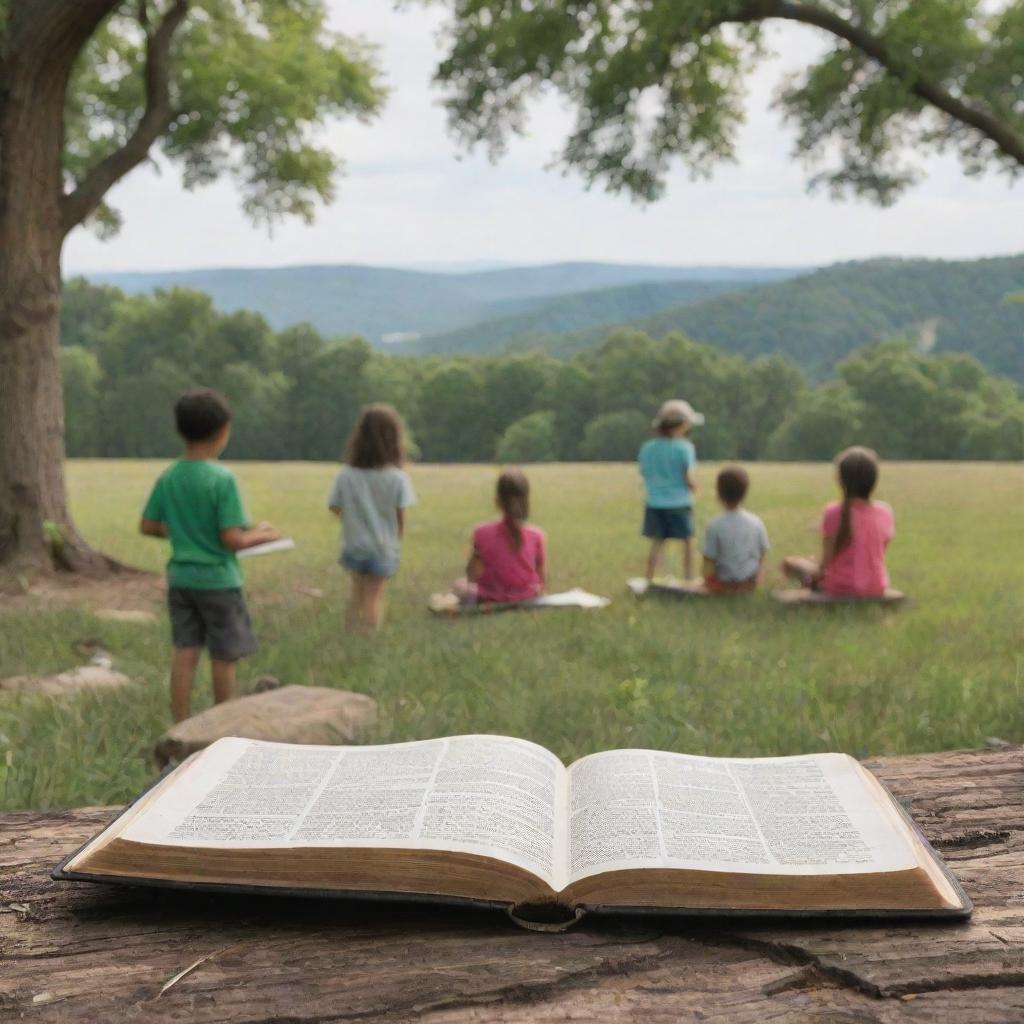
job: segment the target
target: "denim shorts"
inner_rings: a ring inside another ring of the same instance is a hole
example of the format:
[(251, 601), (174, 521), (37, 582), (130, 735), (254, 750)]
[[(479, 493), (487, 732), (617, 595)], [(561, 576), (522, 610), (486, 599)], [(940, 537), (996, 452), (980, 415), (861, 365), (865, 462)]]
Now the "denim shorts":
[(368, 575), (388, 578), (394, 576), (398, 568), (398, 561), (379, 554), (363, 554), (345, 550), (341, 554), (340, 565), (352, 572)]
[(685, 540), (694, 535), (692, 507), (668, 508), (653, 508), (648, 505), (645, 509), (642, 534), (646, 538), (658, 540), (674, 539)]

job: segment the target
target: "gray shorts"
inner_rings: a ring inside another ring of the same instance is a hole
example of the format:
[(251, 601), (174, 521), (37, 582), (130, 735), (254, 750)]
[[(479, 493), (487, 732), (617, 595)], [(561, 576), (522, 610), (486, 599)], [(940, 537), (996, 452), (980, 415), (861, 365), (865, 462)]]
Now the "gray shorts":
[(207, 647), (212, 658), (219, 661), (234, 662), (256, 650), (257, 645), (242, 588), (205, 590), (201, 589), (170, 587), (168, 591), (168, 604), (171, 622), (172, 642), (176, 648)]

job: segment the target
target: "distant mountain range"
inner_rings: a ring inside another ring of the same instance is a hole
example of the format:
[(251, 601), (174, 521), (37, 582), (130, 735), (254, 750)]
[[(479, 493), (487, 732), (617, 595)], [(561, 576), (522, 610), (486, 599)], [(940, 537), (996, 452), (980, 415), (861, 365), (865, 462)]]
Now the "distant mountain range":
[(328, 336), (359, 335), (395, 354), (487, 354), (538, 349), (561, 357), (601, 343), (616, 326), (632, 327), (658, 337), (676, 329), (703, 343), (749, 357), (776, 352), (785, 354), (813, 377), (825, 377), (839, 360), (867, 342), (908, 333), (923, 351), (962, 351), (976, 356), (986, 367), (1024, 383), (1024, 304), (1008, 301), (1010, 294), (1024, 292), (1024, 255), (967, 261), (880, 259), (839, 264), (824, 269), (634, 265), (580, 262), (467, 271), (443, 269), (430, 272), (359, 266), (317, 266), (258, 269), (199, 270), (167, 273), (110, 273), (89, 275), (94, 282), (113, 284), (131, 293), (180, 285), (208, 292), (220, 310), (253, 309), (263, 314), (276, 329), (307, 320)]
[[(629, 326), (659, 338), (674, 330), (715, 347), (749, 357), (775, 352), (787, 355), (813, 377), (825, 377), (838, 361), (865, 343), (908, 333), (923, 351), (958, 351), (974, 355), (988, 368), (1024, 383), (1024, 304), (1008, 301), (1011, 294), (1024, 292), (1024, 255), (968, 261), (882, 259), (840, 264), (783, 281), (751, 287), (731, 287), (723, 294), (701, 297), (696, 287), (680, 303), (637, 317), (624, 317), (614, 326)], [(600, 343), (614, 327), (605, 322), (557, 332), (540, 327), (544, 306), (527, 315), (500, 318), (408, 345), (412, 350), (477, 352), (539, 349), (562, 357)], [(688, 291), (688, 285), (658, 285), (660, 296)], [(595, 309), (602, 298), (595, 296)]]
[[(796, 268), (700, 267), (578, 262), (467, 271), (438, 270), (433, 272), (352, 265), (299, 266), (276, 268), (234, 268), (164, 272), (103, 272), (84, 275), (95, 283), (114, 285), (130, 293), (147, 292), (157, 288), (187, 287), (208, 293), (220, 311), (248, 309), (259, 312), (277, 329), (307, 320), (326, 336), (361, 335), (377, 346), (395, 340), (411, 341), (427, 335), (531, 311), (567, 294), (582, 317), (543, 317), (544, 330), (564, 330), (590, 326), (597, 322), (578, 300), (578, 293), (665, 282), (724, 283), (737, 287), (784, 279), (805, 271)], [(609, 315), (612, 321), (646, 315), (685, 300), (666, 294), (661, 306), (640, 298), (637, 307), (621, 301)], [(602, 299), (609, 311), (614, 304)]]
[(599, 338), (612, 326), (728, 292), (752, 287), (750, 281), (685, 279), (678, 281), (652, 282), (575, 292), (544, 301), (527, 312), (500, 317), (401, 343), (393, 351), (409, 354), (466, 354), (497, 351), (506, 348), (547, 348), (561, 344), (557, 336), (567, 332), (589, 338)]

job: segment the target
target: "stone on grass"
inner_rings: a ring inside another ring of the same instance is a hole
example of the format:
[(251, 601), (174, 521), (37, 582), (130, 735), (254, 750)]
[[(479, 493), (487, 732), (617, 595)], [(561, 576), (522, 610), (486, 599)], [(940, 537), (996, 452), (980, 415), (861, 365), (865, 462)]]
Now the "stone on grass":
[(377, 702), (364, 694), (322, 687), (290, 685), (242, 697), (219, 704), (171, 727), (156, 743), (153, 754), (161, 766), (180, 760), (221, 738), (231, 736), (288, 743), (334, 745), (357, 742), (364, 731), (376, 722)]
[(96, 618), (108, 621), (128, 623), (149, 624), (157, 621), (157, 615), (152, 611), (137, 609), (100, 609), (94, 613)]
[(101, 692), (117, 690), (132, 684), (131, 678), (124, 674), (114, 670), (107, 665), (91, 664), (54, 675), (46, 676), (25, 675), (0, 679), (0, 692), (17, 693), (32, 693), (58, 697), (74, 695), (83, 692)]

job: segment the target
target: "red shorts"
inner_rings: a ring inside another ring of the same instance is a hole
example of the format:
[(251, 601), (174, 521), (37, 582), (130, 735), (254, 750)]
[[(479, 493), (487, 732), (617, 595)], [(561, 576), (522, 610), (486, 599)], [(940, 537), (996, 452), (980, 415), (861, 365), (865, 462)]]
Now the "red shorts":
[(756, 589), (757, 583), (756, 577), (743, 581), (723, 581), (713, 574), (704, 578), (704, 586), (707, 591), (714, 593), (731, 593), (748, 592)]

